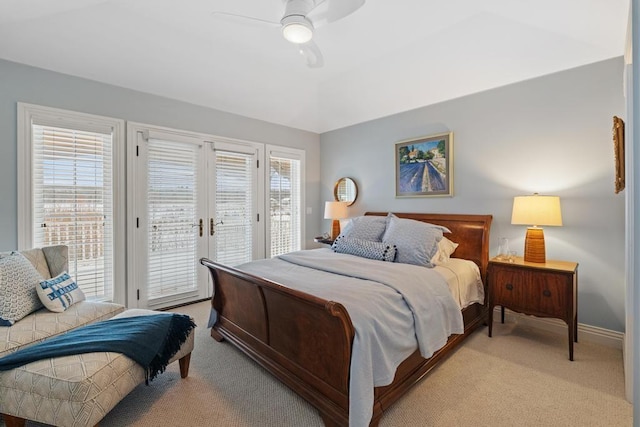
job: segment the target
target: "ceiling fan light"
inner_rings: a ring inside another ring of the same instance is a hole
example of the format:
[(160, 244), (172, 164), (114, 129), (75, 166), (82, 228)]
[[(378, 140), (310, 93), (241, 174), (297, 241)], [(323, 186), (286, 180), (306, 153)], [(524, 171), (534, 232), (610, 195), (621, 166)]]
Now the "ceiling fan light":
[(303, 16), (295, 15), (290, 15), (281, 20), (283, 36), (287, 41), (298, 44), (306, 43), (312, 39), (313, 35), (313, 27), (309, 21)]

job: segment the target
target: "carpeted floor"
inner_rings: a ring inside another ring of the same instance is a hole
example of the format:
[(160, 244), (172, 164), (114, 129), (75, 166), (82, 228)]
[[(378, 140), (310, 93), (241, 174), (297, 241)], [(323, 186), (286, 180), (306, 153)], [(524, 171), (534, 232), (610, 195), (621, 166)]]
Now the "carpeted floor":
[[(566, 337), (534, 329), (525, 329), (513, 323), (502, 325), (496, 321), (493, 338), (487, 338), (486, 327), (475, 333), (447, 360), (416, 386), (384, 415), (380, 427), (406, 426), (632, 426), (632, 407), (624, 398), (623, 368), (621, 351), (589, 343), (576, 343), (574, 363), (568, 360)], [(174, 310), (192, 315), (199, 326), (189, 376), (186, 380), (180, 378), (177, 363), (172, 365), (148, 386), (140, 385), (101, 421), (100, 427), (179, 425), (184, 426), (310, 426), (323, 426), (316, 410), (229, 344), (214, 342), (206, 328), (209, 304), (205, 302)]]

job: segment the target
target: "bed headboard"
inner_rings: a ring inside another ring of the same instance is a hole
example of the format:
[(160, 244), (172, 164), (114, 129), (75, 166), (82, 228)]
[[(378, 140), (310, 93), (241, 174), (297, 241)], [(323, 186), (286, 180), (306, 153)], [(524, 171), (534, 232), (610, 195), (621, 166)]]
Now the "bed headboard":
[[(492, 215), (460, 214), (404, 213), (394, 213), (396, 216), (444, 226), (451, 230), (451, 234), (446, 233), (445, 236), (459, 245), (452, 257), (468, 259), (474, 261), (479, 267), (484, 281), (485, 280), (489, 257), (489, 236), (492, 219)], [(364, 215), (369, 215), (386, 216), (388, 212), (368, 212)]]

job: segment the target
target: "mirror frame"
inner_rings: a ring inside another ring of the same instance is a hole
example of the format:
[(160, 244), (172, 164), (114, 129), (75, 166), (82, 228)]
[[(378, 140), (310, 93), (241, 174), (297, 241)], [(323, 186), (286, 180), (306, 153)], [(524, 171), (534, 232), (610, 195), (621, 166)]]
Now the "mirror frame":
[[(351, 178), (347, 177), (343, 177), (338, 179), (335, 183), (334, 188), (334, 197), (335, 201), (340, 201), (347, 202), (347, 206), (351, 206), (357, 200), (358, 192), (358, 188), (356, 182)], [(353, 200), (340, 200), (338, 194), (338, 188), (342, 182), (347, 183), (344, 185), (349, 185), (350, 182), (354, 188), (354, 196)]]

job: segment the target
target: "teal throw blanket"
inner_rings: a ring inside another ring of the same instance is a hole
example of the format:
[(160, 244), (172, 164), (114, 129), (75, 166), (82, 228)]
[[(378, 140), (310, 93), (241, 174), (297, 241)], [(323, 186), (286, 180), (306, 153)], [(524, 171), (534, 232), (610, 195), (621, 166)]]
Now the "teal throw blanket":
[(17, 351), (0, 359), (0, 371), (6, 371), (39, 360), (70, 355), (97, 352), (114, 352), (121, 353), (134, 360), (146, 370), (146, 383), (164, 371), (169, 361), (178, 351), (195, 325), (189, 316), (170, 313), (157, 313), (159, 314), (111, 319), (84, 326)]

